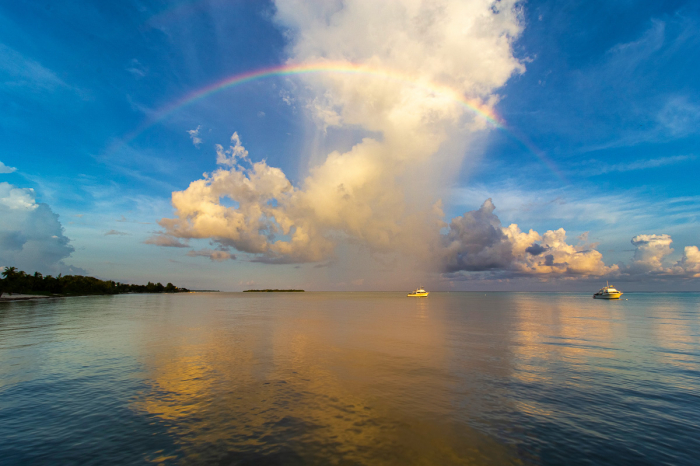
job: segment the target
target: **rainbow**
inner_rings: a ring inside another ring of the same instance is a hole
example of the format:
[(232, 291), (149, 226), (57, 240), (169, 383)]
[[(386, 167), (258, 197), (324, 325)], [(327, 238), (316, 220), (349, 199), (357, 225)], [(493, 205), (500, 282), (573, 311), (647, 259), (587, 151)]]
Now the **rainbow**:
[(527, 139), (523, 136), (517, 136), (515, 131), (508, 128), (503, 120), (489, 107), (474, 99), (467, 99), (463, 94), (448, 86), (415, 78), (409, 75), (392, 70), (347, 62), (322, 61), (322, 62), (297, 64), (291, 63), (237, 74), (211, 84), (188, 94), (176, 101), (163, 107), (135, 130), (121, 139), (121, 144), (127, 144), (135, 139), (148, 128), (164, 120), (175, 112), (193, 103), (206, 98), (227, 89), (265, 78), (328, 73), (339, 73), (351, 75), (370, 76), (390, 80), (405, 85), (422, 88), (434, 94), (448, 98), (461, 106), (470, 113), (482, 118), (492, 126), (503, 131), (520, 144), (547, 166), (562, 181), (567, 182), (554, 163), (550, 160)]

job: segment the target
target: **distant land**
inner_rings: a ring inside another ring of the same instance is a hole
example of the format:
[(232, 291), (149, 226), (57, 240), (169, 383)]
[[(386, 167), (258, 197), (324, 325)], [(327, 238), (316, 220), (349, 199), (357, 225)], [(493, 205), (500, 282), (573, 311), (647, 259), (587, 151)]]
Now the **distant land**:
[(258, 290), (253, 289), (249, 290), (244, 290), (244, 292), (304, 292), (304, 290), (294, 289), (268, 289)]
[(44, 276), (36, 271), (32, 276), (23, 271), (19, 271), (14, 267), (6, 267), (2, 272), (0, 282), (0, 297), (5, 293), (29, 295), (61, 296), (96, 295), (105, 295), (129, 293), (170, 293), (187, 292), (191, 290), (174, 286), (171, 282), (164, 286), (160, 283), (153, 283), (149, 281), (147, 285), (126, 284), (108, 280), (101, 280), (94, 277), (78, 275), (59, 275), (55, 277), (50, 275)]

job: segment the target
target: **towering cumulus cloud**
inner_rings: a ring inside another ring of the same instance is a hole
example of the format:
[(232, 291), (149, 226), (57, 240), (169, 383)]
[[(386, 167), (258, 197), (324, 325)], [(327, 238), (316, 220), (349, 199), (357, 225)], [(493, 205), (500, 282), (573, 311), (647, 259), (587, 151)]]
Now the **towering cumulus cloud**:
[[(482, 252), (479, 258), (469, 258), (455, 242), (469, 235), (470, 221), (453, 222), (449, 252), (443, 253), (443, 214), (436, 194), (459, 165), (471, 134), (487, 127), (484, 119), (470, 111), (455, 95), (488, 113), (498, 99), (497, 90), (513, 75), (524, 71), (523, 65), (513, 56), (512, 43), (522, 30), (517, 2), (510, 0), (496, 2), (483, 0), (385, 1), (354, 0), (314, 1), (278, 0), (275, 20), (289, 36), (289, 62), (295, 64), (344, 63), (351, 68), (376, 71), (356, 73), (322, 73), (302, 76), (298, 100), (303, 101), (319, 127), (363, 129), (367, 136), (347, 152), (332, 152), (311, 168), (300, 186), (293, 186), (282, 171), (263, 162), (250, 163), (238, 133), (233, 135), (229, 149), (217, 148), (219, 169), (172, 196), (177, 218), (161, 220), (166, 234), (180, 238), (211, 238), (223, 245), (257, 255), (258, 260), (279, 263), (321, 261), (332, 255), (338, 242), (347, 241), (383, 254), (409, 250), (418, 259), (446, 258), (452, 271), (464, 267), (493, 267), (508, 259), (516, 246), (504, 243), (505, 232), (484, 227), (483, 235), (492, 235), (493, 251)], [(450, 88), (449, 94), (438, 90)]]
[(673, 275), (700, 278), (700, 251), (697, 246), (685, 246), (682, 258), (678, 262), (669, 264), (666, 259), (673, 254), (674, 250), (671, 246), (673, 241), (669, 234), (646, 234), (633, 237), (631, 242), (636, 248), (632, 261), (624, 272), (633, 275), (643, 274), (655, 276), (664, 276)]
[(567, 243), (565, 230), (561, 228), (555, 231), (550, 230), (541, 235), (532, 229), (526, 234), (514, 223), (504, 229), (498, 217), (494, 214), (495, 206), (490, 198), (478, 210), (465, 213), (463, 216), (453, 219), (449, 226), (449, 232), (445, 238), (444, 261), (448, 272), (475, 271), (487, 271), (496, 272), (502, 275), (525, 275), (594, 276), (616, 274), (619, 270), (617, 264), (609, 267), (603, 263), (602, 254), (586, 243), (586, 235), (580, 238), (580, 244), (575, 246)]
[(414, 0), (392, 1), (360, 0), (277, 0), (275, 20), (289, 38), (288, 65), (298, 68), (319, 68), (327, 71), (297, 75), (304, 85), (296, 86), (294, 101), (303, 105), (320, 132), (364, 131), (364, 138), (345, 152), (333, 151), (316, 160), (308, 154), (299, 154), (312, 162), (303, 182), (294, 186), (280, 169), (267, 165), (245, 149), (242, 136), (234, 132), (227, 147), (215, 146), (218, 169), (171, 196), (176, 217), (161, 219), (162, 234), (146, 242), (167, 246), (187, 247), (187, 239), (206, 238), (218, 244), (216, 249), (189, 252), (216, 260), (235, 259), (229, 248), (251, 254), (252, 260), (273, 263), (324, 262), (338, 253), (340, 243), (352, 245), (391, 265), (392, 275), (407, 270), (441, 272), (451, 279), (506, 278), (522, 276), (575, 278), (588, 277), (700, 277), (700, 254), (696, 246), (687, 246), (680, 260), (674, 261), (670, 235), (638, 235), (631, 240), (637, 251), (629, 264), (607, 266), (595, 245), (587, 242), (587, 233), (571, 241), (563, 228), (544, 232), (522, 231), (518, 225), (503, 226), (490, 198), (480, 208), (445, 222), (440, 193), (452, 180), (475, 133), (488, 129), (487, 122), (499, 97), (498, 91), (513, 75), (524, 72), (524, 66), (513, 55), (512, 44), (523, 29), (517, 2), (512, 0)]
[(65, 236), (57, 215), (45, 204), (36, 202), (33, 189), (19, 188), (3, 181), (0, 185), (0, 247), (0, 267), (14, 266), (28, 272), (39, 271), (45, 273), (83, 273), (84, 270), (64, 264), (62, 260), (68, 257), (74, 250)]

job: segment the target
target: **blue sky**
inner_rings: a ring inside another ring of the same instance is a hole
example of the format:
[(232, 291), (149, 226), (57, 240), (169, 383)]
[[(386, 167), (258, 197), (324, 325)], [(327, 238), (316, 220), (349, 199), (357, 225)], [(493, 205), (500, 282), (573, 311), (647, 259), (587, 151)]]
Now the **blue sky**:
[[(424, 208), (409, 199), (442, 200), (443, 225), (431, 233), (405, 216), (383, 224), (378, 190), (353, 212), (372, 210), (377, 217), (363, 224), (297, 217), (301, 204), (290, 203), (283, 213), (320, 236), (290, 253), (273, 241), (289, 242), (301, 225), (286, 232), (265, 230), (265, 245), (251, 245), (247, 239), (189, 229), (188, 233), (157, 223), (185, 211), (172, 209), (171, 195), (219, 168), (239, 173), (232, 164), (217, 164), (216, 144), (235, 147), (230, 137), (235, 131), (251, 162), (279, 168), (292, 186), (312, 197), (304, 181), (334, 151), (347, 155), (367, 137), (380, 141), (373, 158), (396, 152), (388, 135), (394, 128), (358, 113), (365, 87), (368, 101), (377, 98), (374, 81), (358, 83), (333, 78), (280, 76), (257, 80), (209, 95), (154, 121), (159, 111), (189, 94), (231, 76), (292, 61), (309, 62), (317, 54), (421, 74), (420, 59), (431, 60), (430, 53), (402, 63), (398, 38), (390, 51), (368, 41), (334, 46), (333, 37), (346, 37), (344, 27), (361, 29), (387, 13), (361, 1), (351, 16), (336, 4), (330, 12), (320, 7), (290, 8), (285, 2), (202, 1), (74, 2), (63, 5), (47, 2), (1, 2), (0, 7), (0, 178), (4, 199), (1, 266), (35, 267), (45, 273), (76, 272), (130, 282), (161, 281), (196, 288), (296, 287), (347, 290), (412, 288), (418, 278), (436, 289), (588, 289), (609, 277), (631, 289), (700, 289), (693, 252), (684, 248), (700, 245), (698, 175), (700, 167), (700, 7), (694, 2), (500, 2), (496, 8), (513, 10), (506, 23), (493, 25), (487, 36), (500, 60), (496, 63), (468, 47), (472, 36), (465, 35), (463, 57), (458, 36), (443, 68), (436, 64), (430, 78), (488, 102), (506, 124), (465, 131), (452, 123), (469, 124), (473, 115), (449, 115), (434, 134), (447, 134), (439, 149), (414, 155), (436, 170), (424, 187), (405, 181), (413, 175), (391, 175), (389, 184), (402, 191), (405, 210)], [(542, 254), (518, 253), (517, 241), (500, 230), (511, 225), (538, 232)], [(573, 251), (544, 238), (545, 232), (562, 228)], [(431, 260), (411, 256), (412, 242), (429, 243)], [(471, 60), (487, 76), (475, 84), (463, 84), (476, 72), (462, 62)], [(340, 114), (341, 124), (327, 123), (319, 109)], [(154, 238), (164, 238), (187, 247), (158, 247)], [(326, 31), (313, 19), (320, 15), (334, 20)], [(222, 199), (221, 208), (239, 209), (237, 199)], [(531, 145), (557, 168), (553, 170), (526, 146)], [(321, 185), (331, 172), (318, 170), (314, 183)], [(574, 257), (587, 257), (587, 266), (573, 267)], [(320, 45), (308, 41), (314, 34), (329, 41)], [(489, 197), (496, 210), (479, 210)], [(399, 236), (387, 242), (382, 227)], [(507, 51), (498, 40), (510, 34)], [(330, 237), (329, 249), (316, 249)], [(410, 21), (423, 19), (418, 9)], [(38, 221), (46, 230), (29, 228)], [(197, 130), (197, 145), (188, 131)], [(474, 12), (485, 3), (474, 0)]]

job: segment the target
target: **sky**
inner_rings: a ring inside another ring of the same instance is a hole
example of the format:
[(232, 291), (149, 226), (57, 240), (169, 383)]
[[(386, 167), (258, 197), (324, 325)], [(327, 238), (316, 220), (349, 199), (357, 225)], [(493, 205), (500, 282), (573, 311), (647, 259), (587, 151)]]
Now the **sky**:
[(387, 1), (211, 0), (92, 2), (0, 2), (0, 266), (47, 274), (83, 274), (130, 283), (168, 282), (194, 289), (302, 288), (308, 290), (409, 290), (421, 285), (431, 290), (595, 291), (609, 281), (624, 291), (700, 291), (700, 191), (700, 5), (690, 1), (545, 1), (423, 0)]

